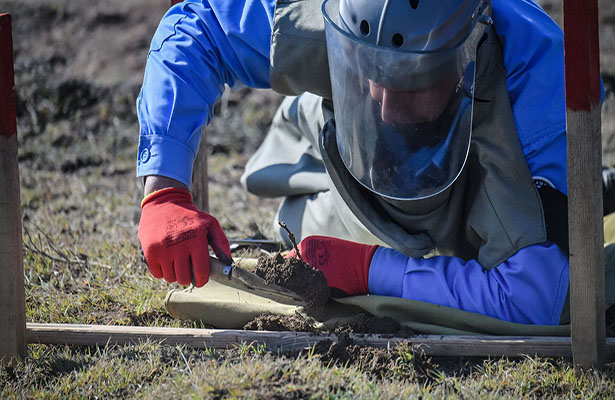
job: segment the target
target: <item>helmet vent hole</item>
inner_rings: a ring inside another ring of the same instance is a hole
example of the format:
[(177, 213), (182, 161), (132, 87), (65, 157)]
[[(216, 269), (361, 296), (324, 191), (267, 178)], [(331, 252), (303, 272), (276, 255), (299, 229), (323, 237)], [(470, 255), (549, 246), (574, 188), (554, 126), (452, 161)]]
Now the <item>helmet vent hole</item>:
[(419, 0), (409, 0), (410, 6), (413, 8), (411, 9), (415, 9), (417, 8), (419, 4)]
[(361, 33), (365, 36), (369, 35), (370, 31), (370, 26), (368, 21), (364, 20), (362, 20), (360, 25), (360, 29)]
[(403, 36), (399, 33), (397, 33), (393, 35), (391, 42), (394, 47), (401, 47), (403, 44), (404, 40)]

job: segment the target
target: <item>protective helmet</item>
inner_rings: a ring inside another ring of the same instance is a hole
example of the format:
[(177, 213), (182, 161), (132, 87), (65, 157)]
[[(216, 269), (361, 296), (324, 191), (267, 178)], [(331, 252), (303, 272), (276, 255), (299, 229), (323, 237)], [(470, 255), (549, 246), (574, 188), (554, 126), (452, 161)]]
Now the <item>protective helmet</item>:
[(337, 144), (341, 159), (354, 178), (371, 191), (386, 198), (404, 200), (424, 199), (439, 194), (451, 186), (462, 170), (468, 154), (471, 132), (476, 49), (487, 25), (478, 22), (488, 22), (489, 0), (326, 0), (323, 9), (335, 115)]
[(339, 21), (345, 31), (365, 42), (397, 50), (420, 51), (437, 51), (455, 47), (461, 43), (469, 34), (475, 20), (478, 16), (479, 7), (483, 2), (479, 0), (437, 0), (339, 0)]

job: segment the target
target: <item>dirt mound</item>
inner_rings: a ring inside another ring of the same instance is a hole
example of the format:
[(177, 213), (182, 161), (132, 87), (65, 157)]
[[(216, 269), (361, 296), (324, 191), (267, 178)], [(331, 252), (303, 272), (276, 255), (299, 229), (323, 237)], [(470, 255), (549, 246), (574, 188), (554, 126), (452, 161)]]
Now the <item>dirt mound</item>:
[(330, 296), (326, 278), (322, 272), (313, 268), (299, 259), (293, 257), (285, 258), (279, 253), (277, 253), (273, 256), (262, 256), (258, 259), (258, 263), (254, 272), (268, 283), (275, 284), (290, 290), (298, 295), (310, 303), (310, 307), (319, 308), (323, 306), (328, 300)]
[[(324, 340), (315, 345), (313, 349), (308, 350), (310, 355), (318, 355), (322, 363), (328, 366), (354, 367), (376, 379), (386, 379), (393, 378), (401, 380), (416, 379), (427, 382), (430, 378), (430, 371), (435, 368), (431, 365), (431, 360), (413, 352), (402, 347), (390, 350), (356, 345), (349, 333), (389, 334), (402, 337), (412, 335), (411, 331), (390, 318), (381, 318), (365, 314), (359, 314), (354, 318), (336, 328), (337, 337), (336, 341)], [(306, 332), (318, 333), (315, 329), (299, 315), (295, 316), (261, 315), (244, 326), (243, 330), (260, 330)], [(298, 354), (306, 354), (304, 349)]]
[(400, 380), (406, 380), (429, 377), (430, 361), (419, 355), (402, 353), (396, 350), (391, 350), (368, 347), (362, 347), (355, 344), (348, 334), (342, 332), (335, 341), (326, 340), (317, 344), (314, 349), (314, 353), (320, 355), (322, 362), (326, 365), (353, 366), (372, 377), (381, 379), (394, 378)]
[(258, 330), (281, 331), (306, 332), (317, 332), (306, 320), (299, 316), (289, 316), (267, 315), (261, 315), (249, 322), (243, 326), (243, 330)]
[[(364, 313), (360, 313), (336, 326), (334, 330), (335, 334), (347, 334), (351, 333), (360, 334), (376, 334), (385, 336), (406, 338), (415, 335), (414, 331), (402, 325), (394, 319), (387, 317), (378, 317)], [(299, 315), (293, 316), (288, 316), (264, 314), (257, 317), (243, 326), (244, 330), (296, 331), (313, 332), (322, 332), (314, 329), (309, 322)]]
[(388, 335), (398, 337), (408, 337), (414, 335), (414, 331), (402, 325), (397, 321), (389, 317), (378, 317), (368, 314), (361, 313), (356, 315), (351, 319), (343, 322), (335, 328), (335, 333), (356, 333), (375, 334)]

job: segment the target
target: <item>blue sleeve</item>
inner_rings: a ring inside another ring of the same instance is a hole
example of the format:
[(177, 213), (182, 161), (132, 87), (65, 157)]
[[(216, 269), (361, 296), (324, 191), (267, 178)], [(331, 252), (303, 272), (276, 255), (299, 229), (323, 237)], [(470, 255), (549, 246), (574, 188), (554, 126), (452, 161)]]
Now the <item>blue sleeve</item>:
[(376, 250), (371, 262), (369, 276), (369, 289), (371, 294), (405, 298), (442, 305), (518, 323), (553, 325), (558, 324), (569, 283), (569, 267), (567, 255), (554, 244), (546, 242), (524, 248), (492, 270), (485, 270), (475, 260), (465, 261), (455, 257), (440, 256), (429, 258), (410, 258), (392, 249), (381, 247)]
[[(536, 4), (530, 0), (493, 0), (493, 12), (494, 28), (503, 48), (503, 59), (507, 74), (507, 86), (516, 126), (523, 151), (530, 171), (534, 177), (539, 177), (549, 182), (562, 193), (567, 194), (565, 82), (563, 33), (559, 26)], [(604, 98), (604, 87), (602, 86), (602, 98)]]
[(566, 124), (563, 32), (555, 22), (538, 6), (530, 0), (493, 0), (493, 17), (495, 30), (503, 48), (503, 59), (507, 74), (507, 86), (519, 139), (529, 168), (533, 176), (541, 177), (563, 193), (567, 193), (566, 170)]
[(225, 83), (234, 88), (243, 85), (259, 88), (269, 88), (269, 55), (272, 20), (275, 0), (191, 0), (173, 6), (163, 18), (153, 38), (147, 59), (143, 85), (137, 100), (137, 112), (140, 123), (140, 136), (136, 176), (159, 175), (170, 177), (190, 186), (193, 164), (199, 144), (203, 127), (211, 120), (215, 103), (223, 93)]

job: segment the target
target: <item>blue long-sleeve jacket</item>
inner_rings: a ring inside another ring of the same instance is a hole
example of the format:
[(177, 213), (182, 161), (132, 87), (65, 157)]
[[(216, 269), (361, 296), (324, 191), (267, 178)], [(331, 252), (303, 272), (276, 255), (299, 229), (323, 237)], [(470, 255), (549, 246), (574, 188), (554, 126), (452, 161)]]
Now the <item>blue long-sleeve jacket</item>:
[[(223, 92), (225, 83), (234, 88), (242, 86), (269, 88), (269, 55), (272, 20), (275, 0), (192, 0), (172, 7), (162, 20), (154, 37), (149, 51), (143, 86), (137, 101), (137, 110), (141, 126), (137, 171), (137, 176), (160, 175), (178, 180), (189, 186), (202, 129), (212, 118), (214, 104)], [(539, 324), (557, 324), (567, 291), (569, 276), (567, 255), (554, 244), (547, 242), (524, 248), (491, 271), (485, 271), (475, 260), (465, 261), (454, 257), (410, 258), (388, 248), (379, 248), (372, 259), (369, 279), (370, 293), (402, 297), (444, 305), (516, 322)], [(562, 193), (567, 193), (566, 182), (565, 115), (563, 37), (561, 30), (541, 9), (529, 0), (493, 0), (494, 27), (503, 47), (509, 94), (521, 145), (531, 173), (549, 182)]]

